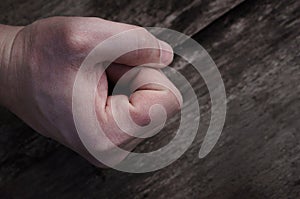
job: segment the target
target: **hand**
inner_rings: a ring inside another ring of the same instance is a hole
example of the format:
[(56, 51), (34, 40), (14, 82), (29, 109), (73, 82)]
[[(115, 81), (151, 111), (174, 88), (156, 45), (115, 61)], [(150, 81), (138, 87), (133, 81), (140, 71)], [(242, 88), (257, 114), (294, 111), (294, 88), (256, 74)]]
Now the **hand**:
[[(160, 63), (166, 65), (172, 63), (173, 55), (171, 47), (167, 44), (157, 39), (145, 30), (136, 26), (108, 21), (97, 18), (67, 17), (55, 17), (38, 21), (25, 27), (12, 28), (11, 31), (13, 36), (5, 52), (10, 59), (5, 59), (1, 67), (1, 103), (18, 116), (39, 133), (56, 140), (77, 152), (97, 166), (102, 166), (86, 149), (80, 140), (75, 127), (72, 111), (72, 90), (77, 72), (83, 60), (96, 45), (110, 37), (127, 30), (140, 30), (132, 32), (136, 41), (126, 40), (124, 44), (132, 42), (142, 47), (149, 42), (156, 44), (159, 49), (137, 50), (126, 54), (115, 60), (101, 77), (98, 85), (98, 89), (95, 101), (97, 118), (103, 130), (114, 144), (128, 150), (132, 150), (142, 139), (133, 137), (121, 131), (116, 124), (112, 115), (111, 100), (116, 99), (124, 106), (128, 106), (133, 121), (140, 125), (145, 125), (149, 123), (149, 108), (154, 104), (160, 104), (164, 106), (169, 118), (180, 109), (181, 103), (173, 93), (180, 93), (161, 72), (153, 67), (143, 69), (130, 81), (146, 80), (156, 76), (161, 85), (150, 84), (144, 85), (128, 97), (124, 95), (117, 95), (109, 96), (108, 88), (117, 82), (121, 76), (133, 67), (147, 63), (157, 63), (157, 68), (161, 67)], [(96, 136), (89, 138), (97, 142), (97, 150), (111, 150), (115, 145), (109, 145)], [(126, 157), (121, 156), (116, 158), (118, 163)], [(108, 51), (117, 47), (113, 46)], [(165, 87), (162, 85), (170, 85)]]

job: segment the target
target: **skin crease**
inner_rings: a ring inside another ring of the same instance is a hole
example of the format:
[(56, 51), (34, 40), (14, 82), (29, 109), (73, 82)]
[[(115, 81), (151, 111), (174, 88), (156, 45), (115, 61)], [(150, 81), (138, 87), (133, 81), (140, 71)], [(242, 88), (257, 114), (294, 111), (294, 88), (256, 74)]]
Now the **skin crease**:
[[(75, 17), (54, 17), (43, 19), (24, 27), (0, 26), (1, 64), (0, 86), (1, 97), (0, 102), (39, 133), (56, 140), (80, 154), (96, 166), (103, 167), (103, 165), (90, 155), (79, 139), (73, 119), (72, 110), (72, 89), (78, 69), (84, 59), (94, 47), (102, 41), (121, 32), (134, 29), (141, 30), (141, 27), (108, 21), (97, 18)], [(133, 137), (121, 131), (114, 120), (111, 109), (111, 99), (116, 98), (122, 105), (118, 111), (122, 111), (122, 106), (129, 106), (129, 111), (134, 122), (140, 125), (145, 125), (149, 123), (149, 108), (154, 104), (160, 104), (164, 106), (169, 118), (180, 110), (182, 100), (178, 101), (174, 93), (181, 97), (179, 92), (173, 85), (159, 70), (162, 64), (167, 65), (172, 62), (173, 56), (171, 46), (157, 39), (145, 30), (141, 31), (136, 31), (138, 42), (141, 47), (149, 42), (157, 44), (161, 49), (151, 49), (135, 51), (125, 54), (113, 62), (100, 79), (95, 101), (97, 118), (106, 135), (115, 144), (127, 150), (133, 150), (143, 139)], [(158, 63), (151, 68), (143, 69), (129, 82), (136, 82), (150, 80), (154, 76), (161, 85), (154, 84), (148, 84), (139, 88), (130, 96), (120, 95), (108, 96), (108, 86), (117, 82), (122, 75), (133, 67), (149, 63)], [(114, 146), (104, 142), (96, 136), (89, 139), (96, 144), (96, 150), (110, 151)], [(116, 163), (121, 162), (125, 155), (113, 157)], [(84, 86), (89, 86), (89, 79)], [(11, 35), (8, 39), (7, 35)]]

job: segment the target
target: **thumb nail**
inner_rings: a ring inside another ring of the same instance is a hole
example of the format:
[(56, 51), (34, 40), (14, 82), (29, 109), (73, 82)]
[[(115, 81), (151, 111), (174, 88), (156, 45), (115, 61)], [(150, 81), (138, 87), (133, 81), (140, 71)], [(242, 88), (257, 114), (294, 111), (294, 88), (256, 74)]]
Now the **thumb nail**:
[(171, 46), (165, 42), (160, 40), (159, 39), (160, 51), (161, 49), (160, 56), (160, 61), (162, 64), (169, 65), (173, 60), (173, 50)]

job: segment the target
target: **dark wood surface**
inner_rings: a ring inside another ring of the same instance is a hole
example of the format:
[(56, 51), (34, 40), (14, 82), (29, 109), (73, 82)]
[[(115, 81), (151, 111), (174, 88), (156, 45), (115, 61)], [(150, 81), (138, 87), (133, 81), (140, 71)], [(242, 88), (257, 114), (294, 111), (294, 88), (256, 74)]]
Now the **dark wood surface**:
[[(51, 140), (45, 138), (36, 133), (10, 113), (1, 108), (0, 115), (0, 198), (61, 198), (65, 199), (88, 198), (222, 198), (275, 198), (300, 198), (300, 50), (300, 1), (294, 0), (281, 1), (277, 0), (234, 0), (140, 1), (136, 0), (122, 1), (99, 1), (95, 0), (77, 1), (33, 1), (13, 0), (2, 2), (0, 6), (0, 23), (19, 25), (25, 25), (39, 18), (57, 15), (99, 16), (108, 19), (145, 26), (155, 26), (168, 27), (188, 34), (200, 43), (211, 55), (219, 68), (225, 83), (228, 100), (228, 111), (225, 125), (221, 138), (212, 152), (205, 159), (198, 159), (197, 155), (210, 117), (209, 96), (203, 81), (187, 63), (177, 58), (173, 66), (190, 80), (199, 98), (201, 109), (201, 128), (192, 146), (178, 161), (160, 171), (143, 174), (131, 174), (110, 170), (97, 169), (70, 150)], [(176, 126), (171, 124), (165, 131), (142, 144), (137, 150), (151, 150), (168, 142)]]

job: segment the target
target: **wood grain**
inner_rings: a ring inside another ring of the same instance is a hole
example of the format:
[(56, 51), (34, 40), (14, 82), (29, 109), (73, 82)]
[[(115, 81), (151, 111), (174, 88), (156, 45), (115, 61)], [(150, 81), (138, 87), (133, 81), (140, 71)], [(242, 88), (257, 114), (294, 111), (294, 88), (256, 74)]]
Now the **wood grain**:
[[(108, 19), (149, 26), (159, 25), (176, 29), (191, 35), (210, 53), (220, 70), (225, 83), (228, 100), (228, 110), (225, 128), (217, 145), (209, 156), (199, 160), (197, 156), (210, 116), (209, 95), (202, 79), (189, 64), (177, 57), (173, 66), (190, 80), (198, 96), (201, 107), (201, 121), (199, 133), (190, 149), (177, 161), (168, 167), (156, 172), (143, 174), (129, 174), (111, 170), (101, 170), (93, 167), (73, 152), (54, 142), (38, 135), (7, 111), (1, 109), (0, 118), (0, 198), (145, 198), (275, 198), (300, 198), (300, 126), (299, 122), (300, 112), (300, 28), (300, 2), (295, 0), (277, 1), (268, 0), (226, 1), (173, 1), (145, 1), (144, 5), (136, 1), (113, 1), (109, 2), (99, 1), (83, 1), (78, 3), (54, 1), (47, 3), (38, 2), (34, 4), (29, 1), (13, 0), (9, 5), (1, 18), (1, 23), (25, 24), (41, 17), (56, 15), (69, 15), (100, 16)], [(136, 150), (145, 151), (157, 148), (169, 142), (176, 126), (171, 123), (162, 133), (146, 142)], [(3, 5), (0, 10), (4, 11)]]

